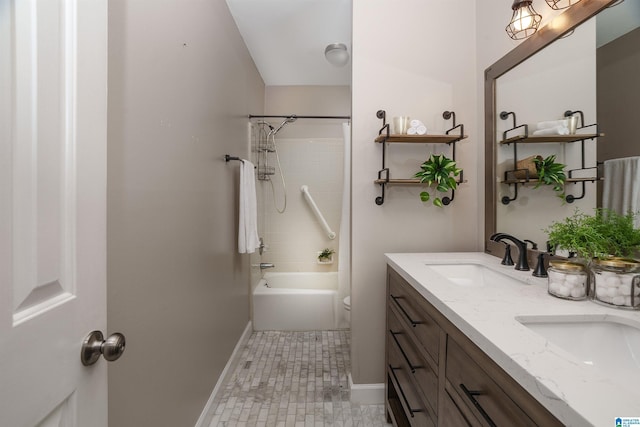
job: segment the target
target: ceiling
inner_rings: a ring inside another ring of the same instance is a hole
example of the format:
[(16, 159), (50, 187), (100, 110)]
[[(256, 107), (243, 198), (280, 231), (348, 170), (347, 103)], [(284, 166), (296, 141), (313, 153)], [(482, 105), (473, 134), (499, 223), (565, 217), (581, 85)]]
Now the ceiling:
[(235, 21), (253, 59), (264, 81), (266, 86), (295, 85), (350, 85), (351, 75), (351, 60), (345, 67), (334, 67), (324, 57), (325, 46), (332, 43), (344, 43), (351, 55), (351, 0), (226, 0)]

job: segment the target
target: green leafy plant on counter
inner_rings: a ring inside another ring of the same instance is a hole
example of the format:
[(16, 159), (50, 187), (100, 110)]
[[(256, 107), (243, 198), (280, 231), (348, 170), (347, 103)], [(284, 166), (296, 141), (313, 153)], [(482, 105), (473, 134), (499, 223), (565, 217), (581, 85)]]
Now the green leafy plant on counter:
[(331, 260), (332, 256), (335, 252), (334, 250), (329, 248), (324, 248), (318, 255), (318, 260), (322, 262), (325, 262)]
[(640, 229), (634, 228), (634, 220), (637, 214), (630, 212), (625, 215), (621, 215), (613, 211), (602, 208), (596, 208), (594, 215), (588, 215), (577, 210), (573, 215), (553, 223), (544, 231), (548, 234), (550, 244), (557, 248), (562, 248), (574, 253), (587, 260), (612, 256), (625, 257), (631, 257), (640, 247)]
[[(434, 155), (432, 154), (429, 159), (424, 162), (421, 166), (421, 170), (414, 175), (415, 178), (419, 178), (421, 183), (426, 183), (428, 186), (435, 185), (438, 192), (446, 193), (457, 188), (457, 182), (455, 177), (459, 176), (462, 171), (462, 169), (456, 167), (456, 162), (443, 155)], [(429, 201), (431, 197), (430, 192), (424, 191), (420, 193), (420, 197), (423, 202)], [(433, 204), (438, 207), (442, 207), (443, 203), (440, 197), (433, 197)]]
[(564, 171), (566, 166), (561, 163), (557, 163), (555, 154), (542, 159), (541, 157), (534, 158), (533, 161), (535, 163), (538, 176), (538, 182), (534, 188), (538, 188), (542, 185), (551, 185), (556, 193), (556, 195), (564, 200), (565, 195), (564, 192), (564, 186), (566, 179), (566, 175)]

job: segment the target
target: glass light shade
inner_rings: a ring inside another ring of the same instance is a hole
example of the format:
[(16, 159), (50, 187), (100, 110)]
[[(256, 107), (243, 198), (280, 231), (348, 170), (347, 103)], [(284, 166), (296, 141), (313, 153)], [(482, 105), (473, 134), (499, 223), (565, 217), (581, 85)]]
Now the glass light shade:
[(344, 66), (348, 63), (349, 59), (349, 54), (346, 45), (339, 43), (335, 43), (327, 46), (325, 50), (325, 56), (328, 62), (335, 66), (340, 67)]
[(536, 32), (543, 17), (533, 9), (531, 0), (515, 0), (512, 6), (513, 14), (510, 22), (505, 30), (512, 39), (517, 40), (528, 38)]
[(557, 10), (564, 9), (574, 5), (580, 2), (582, 0), (546, 0), (547, 3), (552, 9)]

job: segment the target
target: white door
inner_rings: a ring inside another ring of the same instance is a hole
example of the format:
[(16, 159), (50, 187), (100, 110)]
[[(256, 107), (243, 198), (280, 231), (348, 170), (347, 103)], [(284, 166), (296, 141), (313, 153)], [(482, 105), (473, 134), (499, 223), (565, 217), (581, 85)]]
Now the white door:
[(81, 365), (80, 348), (84, 337), (93, 329), (106, 330), (106, 138), (107, 0), (0, 0), (0, 426), (11, 427), (99, 427), (107, 425), (106, 360), (89, 367)]

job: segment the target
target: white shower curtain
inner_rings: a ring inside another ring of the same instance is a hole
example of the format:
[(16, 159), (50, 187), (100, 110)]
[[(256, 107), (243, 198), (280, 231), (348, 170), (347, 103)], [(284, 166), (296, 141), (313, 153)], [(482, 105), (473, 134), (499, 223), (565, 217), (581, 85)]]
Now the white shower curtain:
[(343, 180), (343, 188), (342, 207), (338, 248), (338, 291), (337, 306), (335, 311), (337, 324), (338, 328), (346, 328), (350, 327), (345, 317), (345, 312), (343, 306), (343, 299), (350, 294), (350, 193), (351, 184), (350, 177), (351, 154), (350, 123), (343, 123), (344, 155)]

